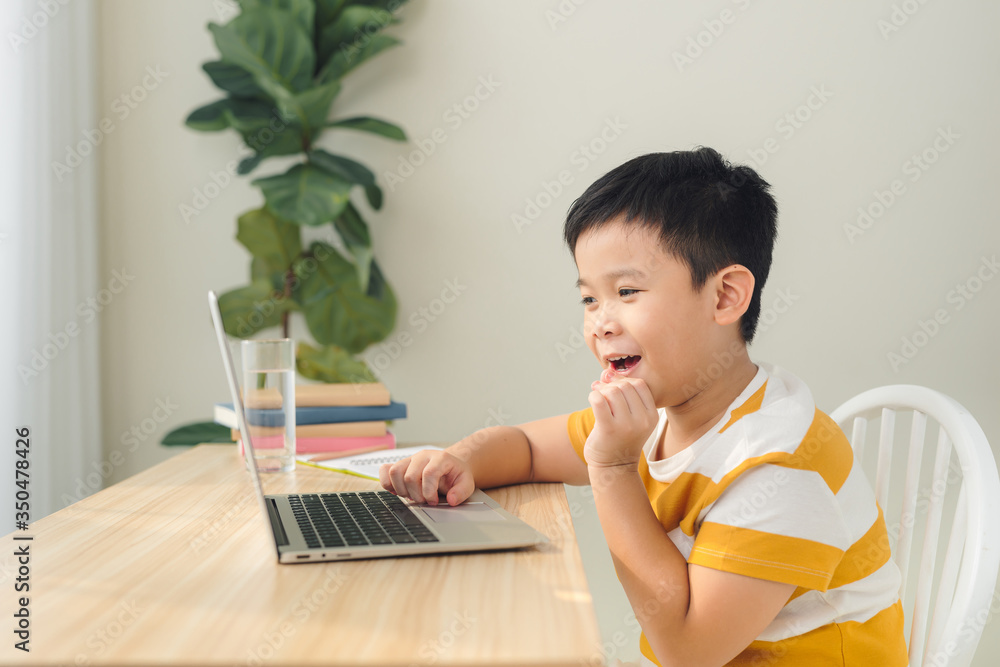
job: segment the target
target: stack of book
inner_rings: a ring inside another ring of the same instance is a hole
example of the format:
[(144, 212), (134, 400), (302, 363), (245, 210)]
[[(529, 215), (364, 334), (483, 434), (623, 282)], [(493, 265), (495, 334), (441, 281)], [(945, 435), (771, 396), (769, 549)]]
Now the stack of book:
[[(395, 436), (387, 428), (387, 420), (406, 418), (406, 405), (392, 400), (386, 386), (377, 383), (296, 385), (296, 454), (356, 453), (395, 448)], [(255, 448), (267, 448), (269, 438), (279, 442), (284, 438), (283, 415), (277, 404), (271, 408), (261, 396), (255, 396), (253, 409), (249, 409), (248, 421)], [(238, 442), (242, 454), (242, 444), (233, 403), (217, 403), (214, 412), (214, 421), (231, 428), (233, 440)]]

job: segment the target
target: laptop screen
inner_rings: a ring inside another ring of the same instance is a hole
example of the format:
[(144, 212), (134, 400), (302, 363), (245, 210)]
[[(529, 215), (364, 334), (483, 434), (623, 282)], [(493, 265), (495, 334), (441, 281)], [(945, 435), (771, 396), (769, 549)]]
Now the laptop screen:
[(243, 449), (247, 467), (250, 473), (261, 511), (261, 516), (267, 524), (269, 536), (271, 529), (261, 481), (257, 468), (245, 415), (244, 407), (238, 387), (238, 383), (232, 356), (227, 341), (217, 296), (214, 291), (209, 291), (208, 296), (212, 318), (220, 350), (243, 444)]

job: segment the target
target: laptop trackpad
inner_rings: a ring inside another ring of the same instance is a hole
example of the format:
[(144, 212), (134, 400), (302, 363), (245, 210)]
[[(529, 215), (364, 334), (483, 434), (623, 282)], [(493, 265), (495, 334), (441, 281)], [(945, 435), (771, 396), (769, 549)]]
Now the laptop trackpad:
[(454, 507), (433, 507), (423, 506), (419, 508), (424, 512), (435, 522), (440, 523), (477, 522), (504, 522), (505, 518), (483, 502), (468, 502)]

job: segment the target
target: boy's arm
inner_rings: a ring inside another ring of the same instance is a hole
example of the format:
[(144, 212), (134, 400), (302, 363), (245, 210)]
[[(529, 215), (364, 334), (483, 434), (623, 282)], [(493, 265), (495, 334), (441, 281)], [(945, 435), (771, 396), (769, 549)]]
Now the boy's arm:
[(457, 504), (465, 500), (476, 487), (488, 488), (526, 482), (556, 481), (579, 485), (588, 483), (587, 466), (575, 452), (568, 435), (568, 415), (561, 415), (514, 426), (499, 426), (482, 429), (459, 441), (442, 452), (422, 452), (394, 464), (383, 466), (379, 476), (383, 487), (399, 495), (410, 497), (417, 502), (437, 503), (437, 492), (446, 495), (449, 504)]
[(591, 474), (597, 511), (620, 580), (638, 620), (656, 656), (663, 666), (723, 665), (740, 653), (773, 621), (795, 589), (794, 585), (764, 580), (688, 564), (671, 540), (653, 512), (645, 489), (637, 472), (623, 468), (591, 468)]
[(609, 382), (595, 382), (589, 399), (596, 421), (584, 448), (598, 515), (620, 580), (638, 620), (657, 658), (663, 666), (723, 665), (739, 654), (773, 621), (795, 590), (795, 585), (747, 577), (687, 563), (656, 516), (637, 468), (643, 444), (657, 424), (657, 412), (651, 392), (642, 380), (626, 378)]

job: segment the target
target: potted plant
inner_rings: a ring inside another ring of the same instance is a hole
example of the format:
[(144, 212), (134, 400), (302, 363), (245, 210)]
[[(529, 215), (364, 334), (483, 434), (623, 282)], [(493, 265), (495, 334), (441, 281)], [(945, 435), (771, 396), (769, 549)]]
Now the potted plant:
[[(344, 130), (366, 132), (397, 141), (406, 141), (404, 130), (389, 122), (368, 116), (331, 119), (331, 109), (342, 88), (341, 80), (362, 63), (400, 42), (383, 31), (399, 20), (393, 16), (403, 0), (239, 0), (240, 12), (226, 24), (208, 24), (221, 58), (202, 65), (205, 72), (225, 96), (192, 112), (184, 122), (193, 130), (211, 132), (233, 129), (240, 135), (249, 153), (238, 163), (237, 174), (249, 174), (268, 158), (294, 156), (301, 159), (282, 173), (256, 177), (251, 183), (261, 188), (264, 204), (239, 216), (236, 238), (251, 254), (248, 284), (220, 294), (220, 306), (227, 334), (245, 339), (268, 327), (281, 327), (281, 337), (290, 337), (289, 314), (300, 311), (316, 344), (298, 342), (295, 363), (301, 376), (326, 382), (363, 382), (376, 380), (367, 365), (356, 356), (369, 345), (387, 337), (395, 325), (397, 300), (374, 256), (368, 226), (350, 197), (361, 191), (373, 210), (382, 207), (383, 195), (372, 172), (361, 163), (322, 147), (320, 137)], [(164, 445), (229, 440), (229, 429), (207, 421), (174, 430), (163, 439)], [(303, 225), (327, 232), (325, 239), (303, 244)]]

